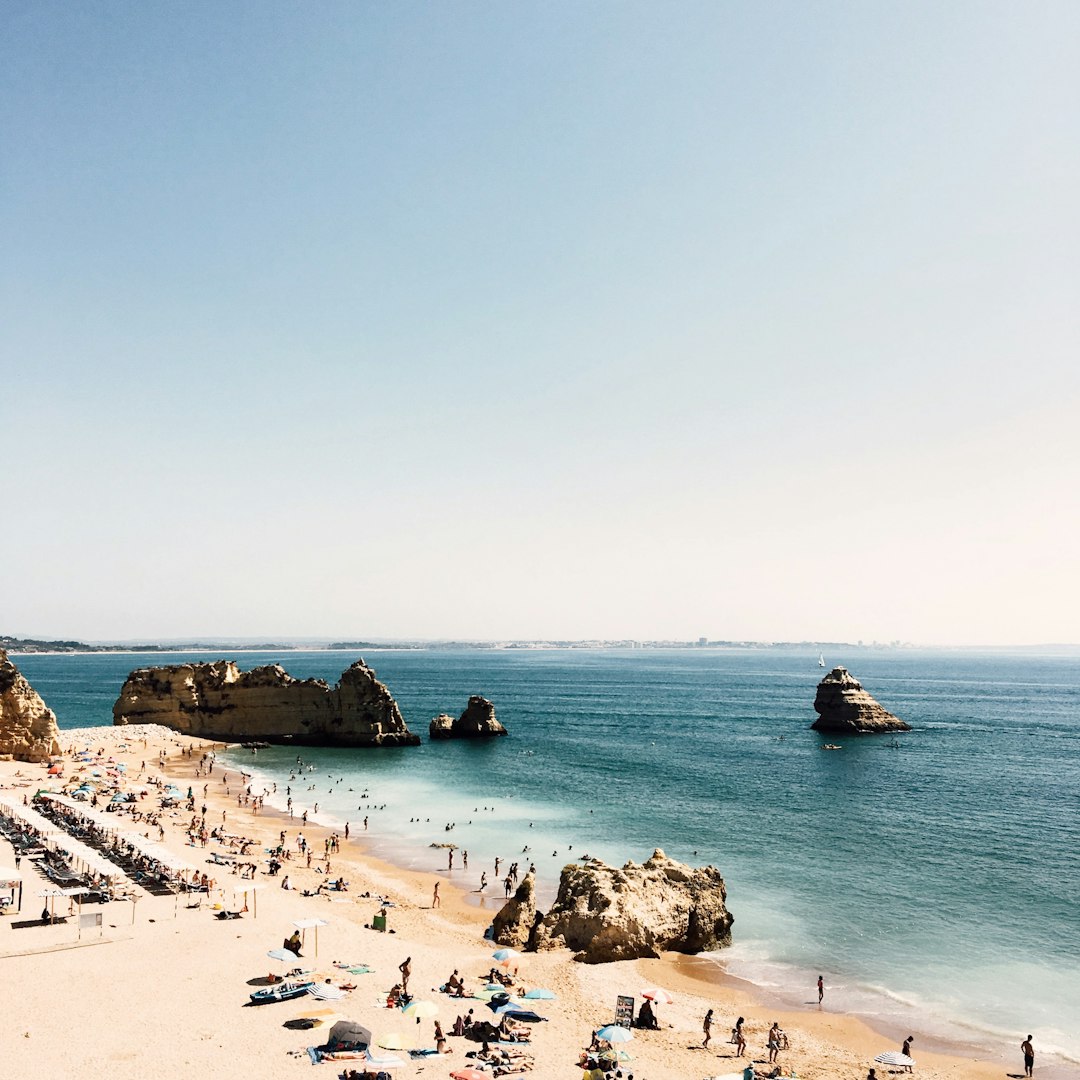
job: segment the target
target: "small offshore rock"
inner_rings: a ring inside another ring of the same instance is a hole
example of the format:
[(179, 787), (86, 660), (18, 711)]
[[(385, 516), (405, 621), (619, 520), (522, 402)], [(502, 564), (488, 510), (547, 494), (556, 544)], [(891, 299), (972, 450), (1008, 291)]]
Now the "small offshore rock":
[(494, 704), (478, 694), (469, 698), (467, 707), (456, 720), (448, 714), (441, 714), (432, 719), (429, 726), (429, 738), (435, 740), (457, 738), (481, 738), (506, 736), (508, 731), (496, 717)]

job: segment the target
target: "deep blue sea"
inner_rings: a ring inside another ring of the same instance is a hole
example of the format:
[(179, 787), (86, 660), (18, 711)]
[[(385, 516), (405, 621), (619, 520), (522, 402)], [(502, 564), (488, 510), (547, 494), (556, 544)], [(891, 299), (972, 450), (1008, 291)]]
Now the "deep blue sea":
[[(455, 870), (455, 880), (474, 890), (486, 870), (492, 907), (497, 906), (492, 858), (535, 860), (541, 887), (553, 893), (561, 866), (586, 852), (610, 862), (645, 859), (657, 845), (679, 860), (719, 866), (728, 884), (735, 945), (717, 958), (729, 969), (801, 1004), (821, 972), (832, 1006), (993, 1048), (1035, 1033), (1039, 1050), (1080, 1063), (1080, 660), (1061, 655), (858, 649), (825, 660), (848, 667), (883, 705), (915, 726), (911, 734), (842, 739), (839, 752), (809, 728), (819, 671), (816, 651), (705, 650), (372, 651), (366, 657), (397, 699), (409, 726), (424, 737), (433, 714), (461, 711), (472, 692), (490, 697), (512, 736), (483, 743), (434, 743), (412, 749), (355, 751), (277, 748), (233, 759), (304, 806), (360, 830), (363, 815), (380, 853), (404, 865), (435, 871), (447, 862), (429, 843), (451, 840), (470, 852), (469, 871)], [(111, 707), (129, 669), (187, 657), (103, 654), (13, 657), (66, 727), (111, 724)], [(242, 667), (280, 661), (293, 676), (335, 679), (354, 657), (345, 653), (238, 654)], [(298, 753), (315, 768), (288, 780)]]

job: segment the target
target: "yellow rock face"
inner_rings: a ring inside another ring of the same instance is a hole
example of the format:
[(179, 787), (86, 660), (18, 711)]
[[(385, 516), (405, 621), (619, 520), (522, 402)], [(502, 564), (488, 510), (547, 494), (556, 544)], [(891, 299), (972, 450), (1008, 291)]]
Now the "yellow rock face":
[(9, 659), (5, 651), (0, 650), (0, 753), (21, 761), (40, 762), (60, 753), (59, 734), (55, 715)]

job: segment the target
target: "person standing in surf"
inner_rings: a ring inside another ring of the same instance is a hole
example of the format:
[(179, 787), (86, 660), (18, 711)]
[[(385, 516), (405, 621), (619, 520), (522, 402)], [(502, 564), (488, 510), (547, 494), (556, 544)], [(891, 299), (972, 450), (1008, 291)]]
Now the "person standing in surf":
[(1031, 1041), (1033, 1036), (1030, 1033), (1020, 1046), (1024, 1057), (1025, 1077), (1033, 1077), (1034, 1055), (1034, 1049)]

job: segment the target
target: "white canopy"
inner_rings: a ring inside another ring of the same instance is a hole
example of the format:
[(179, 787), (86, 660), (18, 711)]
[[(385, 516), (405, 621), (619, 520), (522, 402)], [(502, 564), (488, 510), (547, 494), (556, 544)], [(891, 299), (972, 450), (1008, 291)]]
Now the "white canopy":
[(5, 888), (12, 887), (20, 883), (24, 879), (20, 871), (12, 868), (0, 865), (0, 888)]
[(146, 857), (153, 859), (177, 873), (195, 872), (197, 868), (161, 844), (135, 832), (128, 832), (121, 835), (121, 841), (129, 844)]
[(35, 829), (42, 834), (47, 836), (61, 831), (58, 826), (31, 807), (24, 805), (17, 799), (4, 796), (0, 796), (0, 809), (7, 816), (12, 817)]
[(109, 831), (117, 830), (130, 824), (113, 814), (108, 814), (64, 795), (56, 793), (42, 793), (43, 797), (51, 800), (75, 812), (83, 819), (91, 822), (100, 828)]
[(83, 863), (89, 872), (109, 878), (123, 876), (122, 871), (98, 853), (68, 834), (33, 808), (11, 799), (0, 797), (0, 807), (6, 813), (43, 834), (44, 842), (51, 848), (67, 854), (72, 858)]

